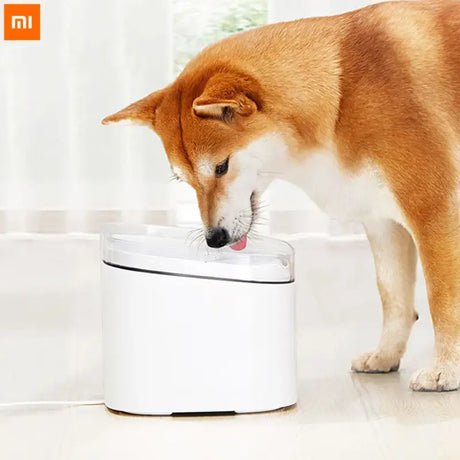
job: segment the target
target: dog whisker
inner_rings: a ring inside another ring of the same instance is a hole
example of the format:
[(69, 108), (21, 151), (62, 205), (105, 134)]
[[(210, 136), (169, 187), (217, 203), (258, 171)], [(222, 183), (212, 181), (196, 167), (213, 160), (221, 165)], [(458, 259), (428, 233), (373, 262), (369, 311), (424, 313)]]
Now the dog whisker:
[(188, 234), (186, 238), (186, 243), (187, 243), (189, 247), (196, 247), (198, 252), (199, 251), (200, 245), (205, 241), (205, 237), (203, 228), (202, 227), (198, 227), (198, 228), (191, 230)]
[(192, 242), (196, 240), (196, 239), (200, 237), (204, 237), (204, 236), (203, 232), (199, 232), (193, 231), (195, 232), (190, 232), (186, 239), (186, 241), (192, 241)]

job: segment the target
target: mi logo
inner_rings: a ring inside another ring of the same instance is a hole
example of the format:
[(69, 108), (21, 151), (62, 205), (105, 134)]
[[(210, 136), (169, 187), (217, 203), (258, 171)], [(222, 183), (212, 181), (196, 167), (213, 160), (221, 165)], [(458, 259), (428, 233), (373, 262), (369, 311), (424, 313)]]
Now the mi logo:
[(11, 28), (14, 29), (32, 29), (32, 16), (12, 16), (11, 24)]
[(4, 40), (40, 40), (40, 4), (4, 4)]

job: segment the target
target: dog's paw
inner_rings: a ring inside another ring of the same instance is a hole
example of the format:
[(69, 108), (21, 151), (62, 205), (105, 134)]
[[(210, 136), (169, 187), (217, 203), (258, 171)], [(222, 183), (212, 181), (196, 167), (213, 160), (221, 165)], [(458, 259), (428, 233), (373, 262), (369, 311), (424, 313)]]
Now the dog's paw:
[(352, 360), (351, 370), (360, 373), (385, 373), (397, 371), (400, 363), (399, 358), (390, 355), (386, 355), (380, 352), (369, 352), (361, 355)]
[(434, 365), (434, 366), (420, 370), (413, 375), (410, 382), (410, 388), (415, 391), (435, 391), (437, 392), (457, 390), (460, 385), (460, 377), (456, 368), (450, 365)]

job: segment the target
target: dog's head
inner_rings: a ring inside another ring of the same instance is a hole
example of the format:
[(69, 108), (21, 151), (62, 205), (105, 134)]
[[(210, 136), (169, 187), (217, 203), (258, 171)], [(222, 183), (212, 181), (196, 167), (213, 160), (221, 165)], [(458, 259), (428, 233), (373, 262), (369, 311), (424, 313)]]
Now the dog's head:
[(103, 120), (104, 124), (123, 122), (145, 125), (152, 128), (162, 139), (174, 176), (190, 184), (196, 191), (207, 243), (210, 247), (221, 247), (229, 244), (240, 250), (245, 246), (246, 236), (252, 226), (258, 207), (258, 199), (273, 177), (267, 170), (273, 168), (277, 158), (283, 153), (282, 142), (275, 134), (275, 124), (263, 110), (263, 96), (257, 82), (247, 76), (231, 72), (214, 72), (209, 76), (197, 78), (184, 72), (173, 84), (142, 99)]

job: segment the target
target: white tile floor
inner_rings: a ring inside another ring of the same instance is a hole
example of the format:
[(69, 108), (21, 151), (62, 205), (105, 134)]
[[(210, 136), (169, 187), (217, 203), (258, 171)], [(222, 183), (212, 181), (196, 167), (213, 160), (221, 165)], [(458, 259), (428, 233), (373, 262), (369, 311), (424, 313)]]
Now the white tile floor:
[[(369, 249), (365, 242), (340, 243), (317, 240), (301, 240), (294, 243), (297, 251), (299, 404), (291, 410), (263, 414), (220, 417), (148, 417), (118, 416), (108, 412), (102, 405), (80, 407), (0, 408), (0, 459), (10, 460), (197, 459), (315, 459), (319, 458), (460, 459), (460, 392), (436, 394), (410, 392), (407, 382), (411, 373), (428, 361), (431, 354), (432, 334), (422, 279), (417, 286), (417, 305), (420, 315), (399, 373), (387, 375), (355, 375), (348, 370), (352, 355), (371, 349), (377, 340), (380, 323), (380, 310)], [(3, 238), (0, 244), (0, 403), (29, 400), (84, 400), (101, 398), (100, 315), (98, 293), (98, 241), (86, 238)]]

